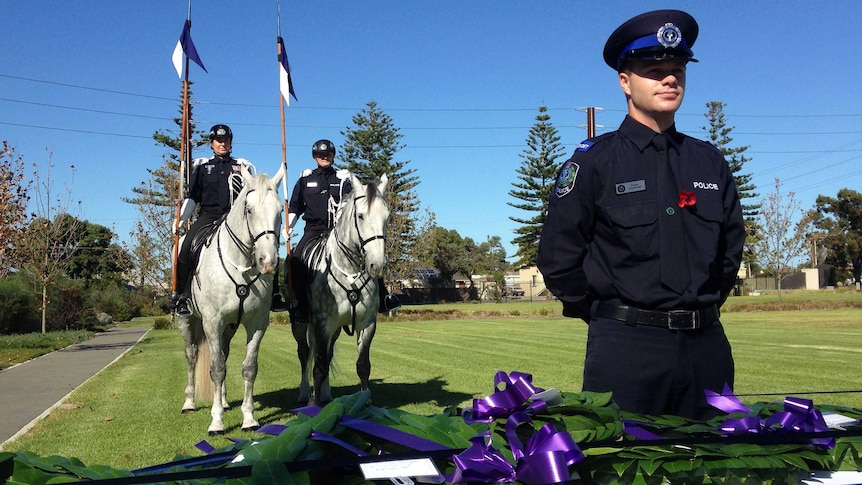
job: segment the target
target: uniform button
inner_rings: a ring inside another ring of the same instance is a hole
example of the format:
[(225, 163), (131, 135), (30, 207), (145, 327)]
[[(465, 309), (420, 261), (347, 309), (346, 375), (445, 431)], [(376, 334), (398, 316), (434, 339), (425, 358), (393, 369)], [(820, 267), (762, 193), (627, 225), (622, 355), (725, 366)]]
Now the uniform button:
[(666, 213), (671, 216), (674, 215), (675, 211), (673, 207), (667, 207), (666, 209)]

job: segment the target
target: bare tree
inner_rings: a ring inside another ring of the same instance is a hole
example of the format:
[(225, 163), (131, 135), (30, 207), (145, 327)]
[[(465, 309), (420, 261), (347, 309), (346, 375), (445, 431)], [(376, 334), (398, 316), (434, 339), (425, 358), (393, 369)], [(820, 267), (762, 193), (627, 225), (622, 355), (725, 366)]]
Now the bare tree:
[[(47, 331), (46, 313), (49, 302), (49, 286), (64, 274), (70, 259), (74, 253), (80, 220), (69, 213), (69, 208), (72, 203), (71, 196), (71, 178), (64, 193), (54, 200), (52, 171), (53, 167), (51, 150), (48, 150), (48, 160), (44, 176), (40, 175), (37, 164), (33, 164), (34, 169), (33, 173), (35, 188), (33, 201), (35, 208), (31, 221), (24, 231), (18, 247), (20, 264), (19, 270), (30, 278), (34, 284), (37, 294), (41, 295), (41, 328), (43, 334)], [(74, 175), (75, 167), (71, 166)]]
[(775, 277), (780, 301), (782, 280), (788, 276), (794, 263), (808, 251), (808, 236), (811, 232), (811, 219), (809, 214), (801, 209), (793, 191), (785, 195), (781, 193), (782, 185), (777, 177), (773, 192), (761, 201), (756, 238), (752, 245), (752, 252), (757, 263), (768, 273)]
[(24, 172), (24, 160), (7, 142), (3, 140), (3, 149), (0, 155), (0, 278), (8, 275), (11, 270), (16, 267), (16, 250), (20, 236), (26, 226), (27, 220), (27, 207), (29, 200), (28, 192), (32, 185), (31, 181), (27, 181)]

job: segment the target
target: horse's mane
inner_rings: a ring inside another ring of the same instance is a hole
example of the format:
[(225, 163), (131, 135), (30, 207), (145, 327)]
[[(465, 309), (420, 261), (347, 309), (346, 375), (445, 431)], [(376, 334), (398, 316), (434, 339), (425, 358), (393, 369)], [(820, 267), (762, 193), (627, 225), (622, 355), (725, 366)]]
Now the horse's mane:
[(275, 187), (271, 180), (268, 176), (261, 174), (255, 174), (248, 188), (249, 191), (255, 190), (264, 191), (271, 190), (275, 190)]

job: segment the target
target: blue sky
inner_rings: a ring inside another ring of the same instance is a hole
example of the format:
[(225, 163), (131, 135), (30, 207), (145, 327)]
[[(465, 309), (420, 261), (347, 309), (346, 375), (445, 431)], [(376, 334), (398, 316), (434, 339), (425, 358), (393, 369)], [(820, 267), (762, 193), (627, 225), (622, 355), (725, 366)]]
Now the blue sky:
[[(805, 1), (640, 2), (622, 1), (462, 1), (334, 1), (281, 2), (281, 24), (298, 99), (286, 110), (288, 175), (291, 188), (301, 170), (313, 166), (309, 146), (319, 138), (331, 138), (339, 147), (352, 117), (373, 100), (393, 119), (406, 146), (395, 158), (408, 161), (422, 182), (416, 190), (424, 207), (436, 214), (438, 224), (477, 241), (500, 235), (511, 257), (515, 225), (508, 217), (528, 215), (507, 205), (526, 138), (541, 105), (547, 106), (568, 155), (586, 135), (584, 106), (598, 107), (599, 133), (615, 129), (625, 116), (625, 104), (613, 71), (602, 62), (601, 52), (608, 35), (624, 20), (650, 9), (677, 8), (690, 12), (700, 23), (700, 35), (693, 49), (700, 62), (690, 66), (685, 100), (677, 118), (677, 129), (703, 139), (707, 101), (723, 101), (735, 146), (750, 146), (745, 172), (752, 174), (762, 197), (769, 193), (777, 176), (807, 209), (819, 194), (835, 195), (843, 186), (862, 191), (862, 38), (859, 34), (862, 2), (851, 0), (815, 2)], [(81, 204), (80, 217), (112, 228), (125, 241), (138, 215), (134, 207), (121, 201), (162, 162), (163, 150), (150, 139), (156, 129), (172, 128), (182, 87), (170, 59), (187, 14), (187, 0), (117, 1), (99, 0), (1, 0), (4, 36), (0, 56), (0, 139), (9, 141), (28, 163), (46, 164), (51, 151), (55, 194), (66, 186)], [(275, 173), (282, 158), (276, 43), (276, 1), (193, 1), (191, 34), (208, 73), (191, 66), (197, 124), (228, 123), (235, 132), (234, 156), (249, 158), (261, 172)], [(206, 147), (194, 156), (210, 156)]]

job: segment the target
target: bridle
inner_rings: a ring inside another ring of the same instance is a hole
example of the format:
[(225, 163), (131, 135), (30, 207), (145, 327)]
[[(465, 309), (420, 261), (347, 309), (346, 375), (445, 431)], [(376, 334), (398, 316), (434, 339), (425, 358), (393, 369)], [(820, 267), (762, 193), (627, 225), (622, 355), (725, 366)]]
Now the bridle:
[[(227, 233), (230, 240), (242, 253), (248, 255), (253, 253), (254, 246), (258, 240), (269, 235), (275, 235), (277, 247), (280, 243), (278, 233), (273, 230), (264, 230), (255, 235), (252, 231), (248, 216), (244, 214), (247, 235), (251, 242), (247, 244), (226, 222), (227, 214), (225, 214), (219, 223), (218, 229), (214, 235), (216, 242), (217, 253), (225, 273), (234, 285), (236, 294), (240, 301), (236, 324), (232, 324), (234, 329), (238, 328), (244, 312), (244, 303), (250, 292), (250, 287), (260, 278), (261, 274), (258, 270), (253, 278), (246, 284), (242, 284), (235, 279), (228, 265), (242, 274), (248, 273), (257, 267), (253, 260), (251, 266), (241, 267), (224, 255), (219, 235), (223, 228)], [(248, 204), (248, 196), (257, 189), (249, 189), (245, 195), (245, 208)]]
[[(356, 207), (358, 200), (367, 197), (366, 195), (358, 195), (353, 198), (353, 222), (359, 242), (359, 253), (339, 239), (337, 230), (334, 230), (334, 238), (338, 248), (347, 258), (351, 262), (360, 269), (357, 273), (348, 273), (340, 267), (333, 261), (332, 254), (328, 255), (326, 259), (326, 272), (346, 293), (351, 306), (351, 325), (342, 327), (348, 336), (353, 336), (355, 332), (357, 310), (357, 306), (360, 300), (362, 290), (372, 281), (365, 268), (364, 262), (366, 253), (365, 246), (376, 240), (381, 239), (385, 241), (385, 235), (381, 233), (366, 238), (362, 237), (358, 221), (359, 217)], [(332, 266), (348, 280), (346, 284), (331, 271)], [(360, 286), (357, 281), (362, 281)]]

